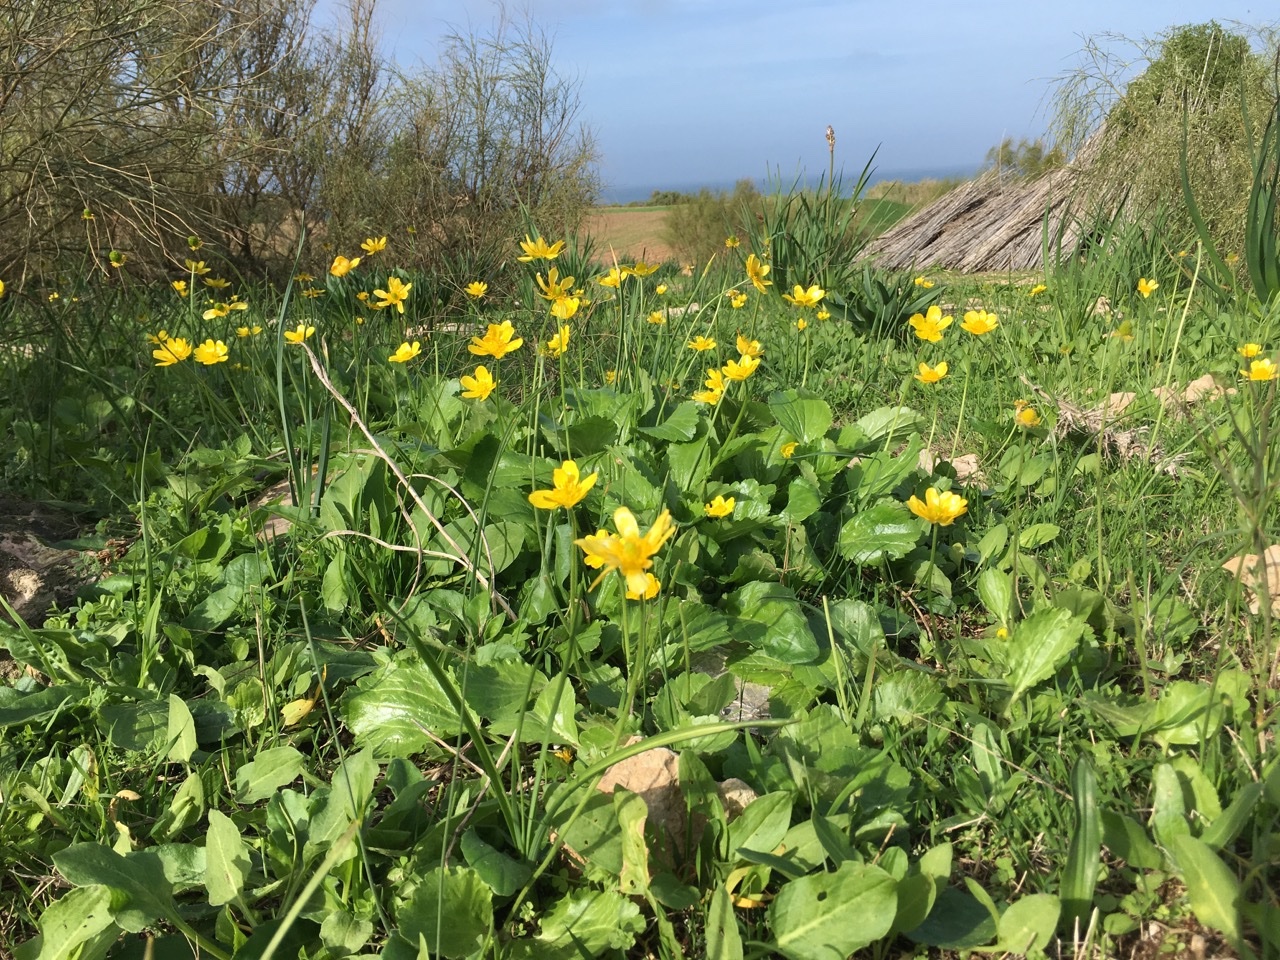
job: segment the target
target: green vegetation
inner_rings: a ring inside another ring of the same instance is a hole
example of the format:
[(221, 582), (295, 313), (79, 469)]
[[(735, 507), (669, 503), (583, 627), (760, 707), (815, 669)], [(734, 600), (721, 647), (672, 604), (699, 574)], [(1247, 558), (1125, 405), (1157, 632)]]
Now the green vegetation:
[[(1247, 288), (1214, 273), (1201, 246), (1173, 255), (1167, 222), (1112, 217), (1089, 250), (1028, 278), (887, 274), (853, 260), (866, 234), (838, 179), (756, 200), (760, 214), (720, 223), (713, 254), (684, 276), (675, 264), (592, 266), (592, 250), (536, 220), (505, 223), (505, 245), (427, 270), (399, 218), (330, 225), (324, 256), (304, 238), (290, 282), (243, 280), (238, 250), (184, 235), (150, 259), (116, 256), (95, 270), (92, 232), (51, 269), (0, 274), (0, 415), (11, 428), (0, 488), (14, 517), (57, 511), (56, 546), (76, 553), (83, 586), (60, 602), (0, 615), (0, 943), (19, 960), (126, 957), (329, 958), (835, 957), (989, 953), (1015, 956), (1280, 955), (1280, 759), (1277, 755), (1280, 316), (1274, 222), (1263, 209), (1275, 190), (1275, 132), (1253, 157)], [(1191, 193), (1215, 189), (1188, 164)], [(148, 283), (156, 263), (184, 264)]]

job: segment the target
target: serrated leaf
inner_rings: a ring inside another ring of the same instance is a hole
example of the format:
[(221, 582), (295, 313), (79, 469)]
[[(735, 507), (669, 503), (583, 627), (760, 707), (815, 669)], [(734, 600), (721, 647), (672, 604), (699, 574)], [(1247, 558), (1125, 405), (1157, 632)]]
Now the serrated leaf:
[(433, 955), (449, 958), (465, 957), (476, 953), (488, 936), (493, 923), (492, 892), (475, 871), (464, 867), (434, 867), (420, 879), (410, 902), (398, 914), (400, 934), (416, 944), (422, 938)]
[(801, 396), (798, 391), (788, 390), (773, 394), (768, 401), (769, 408), (780, 427), (792, 438), (802, 444), (809, 444), (823, 437), (831, 426), (833, 417), (831, 407), (821, 399)]
[(1012, 688), (1010, 702), (1015, 701), (1035, 685), (1053, 676), (1065, 663), (1078, 646), (1088, 627), (1085, 622), (1072, 616), (1067, 610), (1048, 608), (1040, 611), (1018, 624), (1004, 649), (1004, 658), (1009, 667), (1008, 681)]

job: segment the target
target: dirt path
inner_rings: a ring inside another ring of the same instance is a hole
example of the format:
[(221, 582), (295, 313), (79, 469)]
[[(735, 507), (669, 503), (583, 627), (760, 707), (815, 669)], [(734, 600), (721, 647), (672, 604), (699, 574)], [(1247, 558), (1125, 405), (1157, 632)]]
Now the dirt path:
[(594, 239), (597, 249), (597, 259), (603, 263), (612, 263), (615, 258), (620, 262), (642, 259), (648, 262), (663, 262), (675, 259), (672, 248), (661, 238), (667, 211), (642, 208), (600, 208), (588, 216), (584, 225), (584, 232)]

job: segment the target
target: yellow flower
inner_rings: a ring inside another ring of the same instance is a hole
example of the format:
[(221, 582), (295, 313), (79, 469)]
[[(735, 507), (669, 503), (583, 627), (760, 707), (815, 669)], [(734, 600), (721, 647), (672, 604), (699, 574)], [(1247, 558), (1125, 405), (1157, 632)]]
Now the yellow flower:
[(745, 306), (748, 301), (747, 294), (734, 292), (730, 300), (731, 307), (734, 309), (740, 309)]
[(816, 284), (812, 285), (806, 289), (798, 284), (794, 286), (792, 294), (782, 294), (783, 299), (797, 307), (806, 308), (815, 306), (825, 295), (825, 291)]
[(668, 319), (659, 311), (652, 311), (647, 318), (648, 323), (656, 325), (665, 325)]
[(721, 369), (726, 379), (736, 381), (744, 381), (754, 373), (761, 363), (760, 358), (752, 356), (742, 356), (737, 360), (730, 360)]
[(1263, 347), (1259, 344), (1250, 342), (1238, 347), (1237, 351), (1242, 358), (1247, 359), (1252, 359), (1259, 356), (1262, 352)]
[(1122, 321), (1119, 327), (1115, 330), (1108, 333), (1106, 338), (1116, 338), (1120, 339), (1124, 342), (1131, 342), (1134, 338), (1132, 331), (1132, 322), (1127, 319)]
[(740, 244), (739, 238), (735, 235), (729, 235), (724, 242), (724, 246), (729, 249), (737, 248)]
[(659, 265), (655, 264), (648, 264), (643, 261), (637, 261), (630, 267), (628, 271), (624, 268), (624, 273), (628, 272), (636, 277), (641, 278), (651, 275), (659, 269)]
[(1179, 259), (1186, 258), (1188, 255), (1188, 250), (1182, 249), (1176, 253), (1175, 257)]
[(262, 327), (258, 325), (251, 326), (242, 326), (235, 329), (238, 337), (244, 338), (259, 335), (262, 331)]
[(4, 280), (0, 280), (0, 297), (3, 297), (5, 290), (5, 285), (3, 281)]
[(612, 267), (605, 276), (598, 278), (598, 283), (603, 286), (614, 288), (618, 288), (626, 277), (630, 275), (630, 269), (625, 267), (621, 268), (617, 267)]
[(228, 349), (225, 343), (221, 340), (216, 341), (211, 338), (194, 348), (194, 359), (203, 365), (212, 365), (228, 361)]
[(809, 322), (802, 317), (796, 321), (796, 329), (803, 333), (809, 326)]
[(1277, 368), (1274, 362), (1269, 357), (1251, 361), (1249, 369), (1240, 371), (1249, 381), (1270, 381), (1276, 378)]
[(675, 531), (669, 511), (663, 510), (649, 530), (641, 535), (636, 519), (627, 507), (618, 507), (613, 516), (616, 534), (611, 535), (602, 530), (574, 541), (584, 552), (586, 564), (603, 572), (592, 585), (594, 587), (604, 575), (616, 569), (625, 579), (627, 589), (641, 597), (650, 591), (651, 585), (646, 574), (652, 566), (652, 558)]
[(315, 327), (304, 323), (300, 323), (295, 330), (286, 330), (283, 334), (285, 340), (292, 344), (300, 344), (315, 333)]
[(340, 278), (345, 276), (361, 262), (362, 257), (357, 257), (349, 259), (341, 255), (336, 255), (329, 269), (330, 275)]
[(723, 518), (729, 516), (733, 513), (735, 505), (735, 498), (731, 496), (726, 499), (723, 495), (716, 495), (713, 500), (704, 504), (704, 514), (709, 517), (716, 518)]
[(926, 363), (920, 362), (918, 366), (919, 371), (914, 377), (922, 383), (931, 384), (937, 383), (947, 375), (948, 365), (946, 361), (941, 361), (935, 367), (931, 367)]
[(924, 502), (914, 495), (908, 500), (907, 505), (913, 513), (932, 524), (948, 526), (967, 511), (967, 500), (952, 492), (940, 492), (931, 486), (925, 491), (926, 497)]
[(961, 328), (976, 336), (980, 336), (990, 332), (999, 326), (997, 315), (984, 310), (978, 311), (971, 311), (965, 313)]
[(1008, 639), (1009, 635), (1009, 630), (1004, 627), (998, 627), (995, 635), (996, 639)]
[(1035, 285), (1029, 290), (1028, 295), (1030, 297), (1035, 297), (1047, 290), (1047, 285), (1041, 283)]
[(1015, 421), (1018, 426), (1029, 429), (1039, 426), (1041, 422), (1039, 414), (1024, 400), (1015, 401)]
[(403, 364), (413, 359), (419, 355), (421, 351), (421, 346), (420, 342), (415, 340), (412, 344), (403, 341), (393, 354), (388, 357), (388, 362)]
[(116, 250), (111, 250), (108, 255), (108, 259), (110, 266), (116, 269), (122, 268), (127, 261), (127, 256)]
[(525, 255), (516, 258), (522, 262), (531, 262), (537, 259), (553, 260), (559, 255), (565, 245), (563, 240), (556, 242), (552, 245), (548, 245), (540, 235), (536, 240), (531, 240), (527, 234), (525, 240), (519, 244)]
[(204, 276), (211, 272), (211, 268), (206, 265), (204, 261), (196, 261), (188, 258), (183, 261), (189, 272), (195, 275)]
[(665, 295), (668, 290), (668, 285), (664, 283), (659, 283), (655, 288), (655, 293), (659, 295)]
[(575, 280), (571, 275), (560, 281), (557, 267), (553, 267), (549, 270), (547, 279), (545, 283), (540, 272), (536, 276), (536, 282), (541, 291), (540, 297), (553, 302), (568, 296)]
[(461, 397), (469, 399), (486, 400), (496, 387), (497, 383), (485, 366), (480, 365), (475, 368), (474, 376), (464, 375), (460, 377), (460, 384), (464, 388)]
[(314, 276), (305, 272), (301, 272), (295, 276), (294, 281), (300, 284), (308, 284), (315, 280)]
[(790, 459), (794, 454), (799, 445), (797, 441), (790, 441), (781, 446), (780, 451), (783, 458)]
[(581, 501), (596, 482), (599, 474), (593, 473), (581, 479), (578, 465), (572, 459), (563, 461), (561, 466), (553, 471), (553, 485), (552, 489), (535, 490), (529, 494), (528, 500), (537, 509), (553, 510), (559, 507), (570, 509)]
[(930, 306), (925, 315), (915, 314), (910, 317), (908, 322), (913, 328), (918, 338), (931, 342), (940, 342), (943, 336), (943, 331), (952, 324), (954, 318), (950, 315), (943, 316), (941, 309), (936, 304)]
[(1226, 255), (1225, 259), (1225, 263), (1230, 266), (1238, 262), (1240, 254), (1233, 252)]
[(709, 337), (699, 335), (692, 340), (688, 341), (687, 346), (695, 351), (702, 352), (713, 349), (717, 346), (717, 341)]
[(523, 339), (515, 336), (515, 332), (511, 323), (508, 319), (501, 324), (489, 324), (484, 337), (473, 337), (468, 348), (469, 352), (478, 356), (490, 356), (496, 359), (500, 359), (507, 354), (519, 348), (523, 343)]
[(188, 284), (186, 280), (173, 280), (170, 286), (177, 292), (179, 296), (185, 298), (188, 294)]
[(367, 255), (371, 256), (384, 250), (387, 246), (388, 238), (384, 236), (380, 238), (367, 238), (361, 243), (361, 247)]
[(545, 349), (550, 356), (558, 358), (564, 353), (568, 346), (570, 338), (570, 328), (566, 325), (562, 325), (558, 333), (546, 342)]
[(147, 336), (147, 341), (156, 344), (162, 344), (170, 339), (166, 329), (162, 329), (156, 334)]
[(646, 572), (644, 575), (646, 579), (646, 587), (644, 591), (640, 593), (635, 592), (628, 587), (626, 591), (626, 599), (631, 600), (649, 600), (656, 596), (660, 591), (661, 587), (660, 583), (652, 573)]
[(719, 403), (725, 388), (724, 373), (718, 368), (708, 368), (705, 382), (706, 390), (695, 392), (692, 398), (698, 402), (714, 404)]
[(218, 302), (202, 313), (202, 319), (209, 320), (225, 317), (230, 313), (230, 304)]
[(465, 289), (466, 294), (471, 297), (478, 299), (484, 297), (488, 290), (488, 283), (481, 281), (472, 281)]
[(213, 289), (220, 290), (224, 289), (230, 286), (230, 281), (223, 278), (214, 278), (204, 277), (202, 283), (206, 286)]
[(197, 235), (189, 235), (187, 241), (189, 249), (193, 252), (197, 251), (202, 248), (203, 244), (202, 240)]
[(318, 288), (307, 288), (302, 291), (302, 295), (307, 298), (314, 299), (325, 295), (326, 291)]
[(387, 279), (387, 286), (385, 290), (379, 289), (374, 289), (374, 295), (379, 298), (376, 304), (379, 308), (394, 306), (400, 314), (404, 314), (404, 303), (412, 287), (412, 283), (407, 284), (394, 275)]
[(1149, 280), (1144, 277), (1140, 277), (1137, 285), (1137, 289), (1144, 299), (1149, 297), (1159, 286), (1159, 283), (1153, 279)]
[(367, 302), (370, 295), (368, 291), (363, 291), (363, 290), (356, 293), (356, 300), (363, 302)]
[(60, 295), (57, 291), (53, 291), (49, 293), (47, 298), (49, 302), (53, 302), (60, 299)]
[(760, 293), (765, 293), (767, 286), (772, 285), (772, 281), (765, 279), (771, 270), (770, 266), (763, 264), (753, 252), (748, 257), (745, 263), (745, 267), (748, 278)]
[(736, 345), (738, 350), (741, 355), (749, 357), (762, 357), (764, 351), (758, 340), (750, 339), (739, 333), (736, 339)]
[(577, 297), (561, 297), (552, 304), (550, 311), (553, 316), (563, 321), (571, 319), (577, 312), (582, 301)]
[(175, 338), (173, 339), (165, 339), (152, 354), (157, 361), (157, 366), (166, 367), (187, 359), (192, 354), (192, 347), (185, 338)]
[(822, 308), (817, 311), (816, 316), (819, 321), (825, 321), (830, 319), (831, 313), (824, 308)]
[(84, 208), (81, 215), (82, 220), (90, 221), (95, 220), (95, 216), (92, 211), (88, 208)]
[(612, 385), (616, 383), (617, 377), (617, 370), (607, 370), (604, 375), (604, 380), (607, 385)]
[(930, 289), (936, 284), (932, 281), (923, 276), (917, 276), (914, 280), (914, 284), (925, 289)]

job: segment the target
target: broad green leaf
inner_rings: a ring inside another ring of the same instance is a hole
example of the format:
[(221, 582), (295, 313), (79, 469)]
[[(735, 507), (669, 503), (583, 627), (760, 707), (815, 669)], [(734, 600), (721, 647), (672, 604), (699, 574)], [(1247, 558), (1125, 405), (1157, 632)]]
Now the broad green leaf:
[(579, 960), (584, 957), (596, 957), (608, 950), (624, 951), (630, 948), (645, 925), (638, 905), (614, 891), (583, 891), (566, 896), (554, 904), (541, 918), (539, 933), (531, 940), (519, 940), (511, 944), (510, 955), (531, 960)]
[(726, 598), (726, 604), (730, 612), (743, 619), (755, 622), (764, 627), (764, 635), (758, 646), (764, 653), (784, 663), (791, 664), (811, 663), (819, 658), (819, 647), (803, 609), (792, 590), (780, 584), (755, 581), (746, 584)]
[(1007, 573), (993, 568), (986, 568), (979, 576), (977, 586), (978, 597), (986, 609), (1001, 625), (1008, 625), (1013, 619), (1013, 590), (1011, 578)]
[(884, 937), (892, 927), (897, 907), (896, 884), (890, 875), (878, 867), (849, 861), (833, 872), (811, 875), (786, 883), (769, 906), (768, 917), (777, 952), (793, 960), (821, 960), (846, 957)]
[(477, 952), (488, 936), (493, 924), (492, 891), (474, 870), (464, 867), (435, 867), (428, 871), (420, 880), (408, 905), (402, 909), (397, 917), (400, 934), (416, 944), (422, 937), (432, 954), (448, 958), (465, 957)]
[[(0, 685), (0, 729), (14, 725), (23, 725), (46, 719), (60, 712), (64, 706), (82, 699), (87, 695), (88, 687), (83, 684), (60, 684), (25, 693), (7, 685)], [(0, 648), (4, 647), (4, 640), (0, 637)]]
[(805, 478), (797, 478), (788, 485), (788, 498), (787, 503), (782, 513), (782, 518), (789, 523), (799, 523), (811, 516), (821, 507), (821, 499), (817, 487), (812, 481)]
[(915, 942), (948, 950), (963, 951), (989, 943), (997, 935), (996, 923), (986, 908), (970, 894), (955, 888), (948, 887), (940, 892), (934, 906), (927, 919), (919, 926), (907, 932), (907, 937)]
[(167, 748), (170, 709), (167, 701), (145, 701), (103, 705), (99, 712), (111, 743), (123, 750), (144, 753), (155, 753)]
[(219, 810), (211, 809), (209, 813), (206, 846), (205, 884), (211, 905), (219, 906), (235, 899), (242, 891), (251, 866), (247, 847), (234, 823)]
[(527, 864), (522, 863), (501, 852), (481, 838), (472, 827), (461, 836), (460, 848), (468, 864), (487, 885), (500, 897), (512, 896), (530, 879), (531, 871)]
[(645, 835), (645, 825), (648, 815), (647, 805), (641, 796), (619, 788), (613, 793), (614, 806), (621, 832), (622, 868), (619, 877), (619, 891), (628, 896), (644, 896), (649, 892), (649, 850)]
[(860, 511), (844, 524), (839, 534), (838, 545), (842, 556), (856, 565), (862, 566), (880, 563), (884, 559), (900, 559), (912, 550), (920, 538), (920, 526), (906, 506), (891, 500), (885, 500)]
[(1052, 938), (1059, 921), (1061, 906), (1058, 897), (1048, 894), (1032, 894), (1021, 898), (1008, 907), (997, 924), (998, 948), (1020, 956), (1043, 950)]
[(171, 694), (168, 699), (169, 708), (166, 739), (169, 746), (168, 759), (173, 762), (188, 763), (197, 746), (197, 740), (194, 720), (190, 711), (186, 704), (181, 698)]
[(831, 408), (825, 401), (812, 397), (805, 397), (795, 390), (788, 390), (773, 394), (768, 401), (769, 408), (778, 424), (793, 439), (802, 444), (809, 444), (823, 437), (831, 426), (833, 417)]
[(667, 446), (667, 459), (672, 481), (679, 488), (685, 490), (699, 489), (705, 482), (710, 472), (711, 454), (708, 438), (704, 437), (690, 443), (678, 444), (674, 443)]
[(285, 785), (302, 775), (305, 768), (305, 760), (301, 753), (291, 746), (279, 746), (260, 751), (253, 760), (236, 770), (236, 796), (241, 803), (250, 804), (269, 798)]
[(717, 884), (708, 906), (705, 932), (706, 940), (706, 960), (742, 960), (744, 955), (742, 941), (736, 917), (730, 898), (724, 884)]
[(761, 796), (747, 806), (741, 815), (729, 824), (729, 862), (733, 863), (739, 856), (739, 851), (744, 848), (764, 853), (772, 853), (789, 829), (793, 802), (791, 794), (784, 792), (774, 792)]
[(1038, 523), (1026, 528), (1019, 533), (1018, 542), (1020, 549), (1027, 550), (1033, 549), (1050, 542), (1060, 534), (1061, 528), (1056, 525), (1048, 523)]
[(122, 855), (98, 843), (86, 842), (72, 845), (54, 854), (53, 861), (59, 872), (72, 884), (79, 887), (98, 885), (109, 887), (119, 895), (119, 899), (113, 898), (113, 915), (116, 923), (128, 932), (139, 933), (158, 919), (175, 916), (177, 909), (172, 897), (172, 888), (164, 873), (160, 860), (152, 853), (143, 851)]
[(1264, 792), (1263, 784), (1255, 782), (1246, 784), (1239, 789), (1228, 806), (1203, 832), (1201, 839), (1208, 846), (1216, 850), (1226, 847), (1235, 841), (1252, 820), (1253, 811)]
[[(1103, 841), (1103, 822), (1098, 802), (1096, 777), (1091, 764), (1083, 757), (1076, 762), (1072, 775), (1072, 799), (1074, 811), (1074, 828), (1060, 884), (1061, 907), (1068, 922), (1077, 921), (1087, 924), (1087, 919), (1092, 910)], [(1001, 930), (1001, 943), (1012, 943), (1005, 938), (1002, 925)]]
[(543, 742), (567, 744), (577, 747), (579, 734), (576, 719), (577, 705), (573, 685), (567, 681), (563, 682), (553, 681), (544, 686), (535, 703), (533, 709), (526, 714), (521, 731), (522, 742)]
[(1163, 863), (1163, 856), (1148, 836), (1144, 827), (1131, 817), (1111, 811), (1103, 811), (1101, 815), (1104, 834), (1105, 845), (1117, 857), (1139, 870), (1159, 870)]
[(1009, 669), (1007, 680), (1012, 688), (1010, 702), (1015, 701), (1037, 684), (1051, 677), (1061, 668), (1076, 649), (1087, 628), (1087, 624), (1061, 609), (1045, 608), (1018, 624), (1004, 648), (1004, 657)]
[(908, 407), (881, 407), (863, 416), (855, 424), (863, 435), (865, 444), (876, 443), (891, 434), (901, 437), (924, 426), (926, 422), (920, 414)]
[(1169, 848), (1178, 836), (1189, 835), (1190, 831), (1182, 786), (1175, 769), (1168, 763), (1159, 763), (1152, 772), (1153, 791), (1152, 812), (1149, 821), (1154, 835), (1162, 846)]
[(70, 890), (41, 913), (39, 921), (41, 944), (35, 960), (101, 960), (120, 936), (121, 931), (113, 919), (112, 903), (112, 888), (104, 885), (90, 885)]
[(1235, 946), (1240, 946), (1242, 932), (1239, 913), (1240, 890), (1237, 877), (1205, 843), (1189, 835), (1184, 834), (1174, 837), (1170, 846), (1183, 880), (1192, 910), (1201, 922), (1219, 931)]
[(637, 427), (639, 432), (655, 439), (670, 442), (688, 442), (694, 438), (699, 420), (696, 402), (686, 401), (679, 404), (663, 424), (651, 427)]
[(935, 676), (917, 670), (901, 669), (876, 679), (873, 695), (873, 715), (878, 721), (893, 720), (905, 726), (930, 720), (934, 713), (947, 700)]
[(343, 707), (346, 723), (361, 744), (371, 747), (380, 758), (411, 755), (420, 751), (433, 741), (428, 733), (443, 738), (456, 735), (461, 727), (460, 718), (449, 697), (431, 670), (421, 663), (401, 661), (363, 679), (357, 692), (345, 698)]

